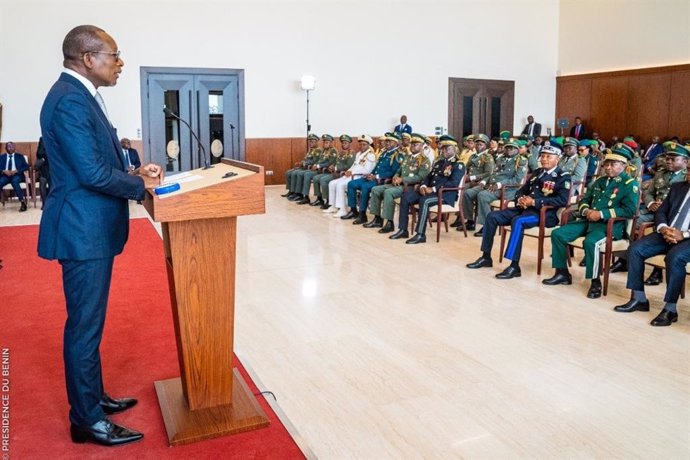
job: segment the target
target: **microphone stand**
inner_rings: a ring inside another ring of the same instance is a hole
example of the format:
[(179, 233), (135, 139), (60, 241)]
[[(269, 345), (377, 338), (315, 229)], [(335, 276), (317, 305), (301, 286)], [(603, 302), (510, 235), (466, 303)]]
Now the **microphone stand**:
[(195, 140), (197, 141), (197, 155), (199, 156), (203, 151), (204, 170), (214, 167), (209, 164), (204, 146), (195, 132), (192, 128), (190, 124), (166, 107), (164, 106), (163, 110), (166, 115), (171, 116), (178, 120), (187, 126)]
[(232, 159), (237, 159), (235, 158), (234, 139), (234, 130), (235, 128), (233, 124), (231, 123), (229, 124), (231, 131), (231, 151)]

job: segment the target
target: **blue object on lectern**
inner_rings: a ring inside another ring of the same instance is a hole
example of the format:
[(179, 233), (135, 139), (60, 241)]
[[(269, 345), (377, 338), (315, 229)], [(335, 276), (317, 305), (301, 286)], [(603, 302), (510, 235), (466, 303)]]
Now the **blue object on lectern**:
[(178, 190), (181, 188), (179, 184), (180, 183), (173, 182), (175, 183), (172, 183), (156, 187), (153, 189), (155, 194), (157, 195), (161, 195), (173, 192)]

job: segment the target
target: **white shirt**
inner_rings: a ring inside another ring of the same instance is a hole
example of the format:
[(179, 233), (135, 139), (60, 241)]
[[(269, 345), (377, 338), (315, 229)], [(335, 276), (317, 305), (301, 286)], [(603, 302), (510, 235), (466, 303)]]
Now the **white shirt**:
[(77, 79), (84, 85), (91, 95), (95, 97), (97, 90), (93, 83), (78, 73), (72, 70), (64, 67), (63, 72)]
[(375, 167), (376, 163), (376, 157), (372, 150), (370, 148), (364, 152), (360, 152), (356, 154), (355, 160), (353, 164), (349, 169), (353, 176), (357, 175), (362, 176), (371, 173)]

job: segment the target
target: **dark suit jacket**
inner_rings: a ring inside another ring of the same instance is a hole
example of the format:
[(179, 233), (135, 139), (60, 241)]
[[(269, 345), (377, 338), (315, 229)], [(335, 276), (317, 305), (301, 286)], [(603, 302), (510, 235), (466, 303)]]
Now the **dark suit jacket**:
[(44, 207), (39, 232), (38, 250), (39, 256), (48, 259), (73, 260), (85, 260), (112, 257), (121, 252), (128, 237), (128, 199), (141, 200), (144, 196), (144, 183), (142, 178), (128, 174), (124, 165), (122, 151), (116, 131), (110, 124), (95, 99), (81, 82), (64, 72), (50, 90), (44, 102), (40, 116), (41, 130), (51, 168), (51, 190)]
[[(130, 148), (128, 151), (130, 162), (135, 169), (140, 167), (141, 166), (141, 162), (139, 157), (138, 152), (136, 149)], [(124, 153), (123, 156), (124, 158)]]
[(674, 183), (671, 187), (667, 196), (655, 213), (655, 222), (657, 226), (661, 224), (671, 225), (671, 223), (679, 211), (684, 198), (690, 187), (690, 183), (686, 181)]
[[(22, 178), (25, 177), (23, 173), (29, 169), (29, 166), (23, 154), (15, 151), (14, 158), (14, 163), (17, 174), (20, 174)], [(8, 154), (0, 154), (0, 170), (5, 170), (7, 164)]]
[(570, 130), (570, 137), (573, 137), (579, 140), (581, 139), (585, 139), (586, 137), (586, 128), (584, 124), (580, 124), (581, 128), (580, 131), (579, 136), (575, 136), (576, 129), (576, 125), (573, 125)]
[[(447, 187), (449, 188), (458, 187), (461, 180), (465, 173), (465, 168), (464, 164), (454, 159), (448, 160), (442, 156), (433, 163), (431, 170), (422, 183), (428, 187), (433, 187), (437, 190), (442, 187)], [(458, 193), (455, 189), (451, 191), (444, 191), (442, 196), (444, 203), (450, 204), (454, 204), (458, 197)]]
[[(535, 137), (539, 137), (541, 134), (541, 124), (535, 122), (534, 124), (534, 128), (532, 136)], [(530, 124), (526, 124), (521, 134), (524, 135), (529, 135), (529, 130)]]
[(408, 124), (407, 123), (404, 127), (400, 124), (395, 126), (394, 131), (402, 134), (404, 132), (410, 134), (412, 133), (412, 127)]

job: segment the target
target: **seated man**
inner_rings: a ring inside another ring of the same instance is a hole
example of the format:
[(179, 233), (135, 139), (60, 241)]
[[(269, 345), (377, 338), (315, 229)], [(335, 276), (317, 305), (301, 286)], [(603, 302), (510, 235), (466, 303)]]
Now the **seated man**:
[[(572, 277), (568, 270), (566, 256), (567, 244), (581, 236), (585, 236), (583, 245), (585, 254), (586, 278), (592, 280), (587, 296), (589, 298), (597, 298), (601, 296), (602, 287), (599, 277), (599, 242), (606, 238), (608, 219), (618, 217), (632, 218), (638, 209), (639, 189), (636, 180), (625, 173), (627, 162), (633, 158), (633, 151), (621, 142), (613, 146), (610, 152), (605, 157), (603, 164), (603, 175), (592, 184), (580, 202), (579, 207), (580, 218), (557, 229), (552, 234), (552, 264), (556, 271), (554, 276), (541, 282), (546, 285), (572, 284)], [(622, 239), (625, 228), (625, 221), (614, 223), (613, 232), (614, 239)]]
[(297, 201), (303, 198), (301, 191), (301, 183), (298, 184), (298, 175), (301, 179), (301, 173), (313, 164), (321, 153), (321, 149), (318, 146), (319, 137), (312, 133), (307, 137), (307, 152), (303, 160), (295, 163), (293, 168), (289, 169), (286, 173), (286, 187), (288, 190), (285, 194), (281, 195), (291, 201)]
[[(517, 153), (519, 146), (517, 138), (510, 138), (504, 145), (504, 153), (499, 155), (495, 162), (495, 167), (492, 174), (478, 183), (475, 187), (467, 189), (463, 195), (463, 206), (465, 215), (468, 220), (466, 227), (469, 229), (474, 227), (474, 221), (470, 220), (474, 213), (475, 203), (477, 210), (477, 223), (484, 225), (486, 217), (491, 210), (491, 202), (500, 198), (500, 189), (507, 185), (520, 185), (527, 173), (527, 159)], [(515, 197), (516, 189), (506, 190), (504, 197), (508, 199)], [(482, 230), (475, 232), (474, 236), (482, 236)], [(475, 145), (480, 145), (478, 136)]]
[[(395, 210), (395, 199), (402, 196), (404, 186), (413, 186), (421, 182), (428, 174), (432, 164), (423, 152), (425, 144), (424, 137), (416, 133), (411, 136), (410, 153), (404, 155), (404, 159), (400, 167), (393, 177), (391, 183), (376, 186), (372, 189), (369, 207), (370, 211), (374, 214), (374, 218), (363, 226), (367, 228), (373, 228), (382, 227), (379, 233), (389, 233), (395, 230), (393, 222)], [(385, 226), (382, 220), (386, 219)]]
[[(353, 225), (362, 224), (367, 222), (367, 216), (366, 211), (368, 204), (371, 191), (374, 186), (390, 182), (393, 176), (397, 171), (404, 157), (398, 150), (398, 144), (400, 140), (399, 134), (395, 133), (387, 133), (385, 143), (385, 151), (379, 155), (376, 165), (373, 171), (367, 175), (353, 180), (347, 184), (348, 205), (350, 209), (349, 213), (341, 217), (341, 219), (350, 219), (355, 218)], [(357, 211), (357, 191), (360, 190), (359, 213)]]
[(376, 164), (376, 157), (372, 147), (373, 142), (372, 138), (367, 135), (363, 135), (358, 138), (360, 150), (356, 155), (350, 168), (339, 178), (332, 180), (329, 184), (329, 201), (333, 203), (331, 207), (327, 211), (335, 213), (334, 216), (339, 218), (345, 216), (346, 189), (349, 182), (353, 180), (369, 174), (374, 168)]
[(138, 153), (136, 149), (131, 148), (131, 141), (127, 138), (123, 138), (120, 142), (122, 150), (123, 155), (124, 163), (128, 171), (133, 171), (141, 166), (141, 162)]
[[(465, 166), (457, 160), (458, 148), (458, 143), (452, 136), (446, 136), (439, 144), (441, 151), (441, 156), (433, 165), (431, 171), (426, 177), (421, 185), (405, 192), (401, 199), (399, 216), (398, 231), (388, 238), (393, 239), (408, 238), (408, 222), (410, 210), (415, 203), (419, 205), (419, 220), (417, 224), (416, 235), (405, 242), (409, 244), (416, 244), (426, 242), (425, 232), (429, 207), (439, 204), (437, 192), (441, 187), (457, 188), (465, 172)], [(442, 192), (442, 204), (453, 205), (457, 199), (458, 193), (456, 189)]]
[(586, 174), (588, 165), (587, 160), (579, 155), (578, 154), (579, 141), (573, 137), (566, 137), (563, 141), (563, 154), (559, 162), (559, 166), (561, 170), (570, 173), (572, 183), (583, 181)]
[[(459, 156), (459, 160), (465, 167), (466, 175), (465, 184), (467, 189), (472, 189), (476, 187), (483, 181), (489, 178), (494, 171), (495, 167), (495, 160), (487, 148), (490, 139), (484, 134), (480, 134), (475, 137), (472, 135), (466, 136), (466, 145), (473, 148), (470, 150), (466, 149)], [(467, 220), (466, 225), (467, 230), (475, 230), (473, 210), (471, 215), (465, 215)], [(451, 227), (456, 227), (458, 231), (463, 231), (459, 215), (455, 222), (451, 223)]]
[(317, 200), (310, 206), (316, 206), (320, 205), (324, 212), (329, 209), (329, 189), (328, 185), (330, 181), (341, 177), (347, 169), (351, 167), (354, 161), (355, 155), (350, 148), (352, 140), (351, 136), (344, 134), (339, 137), (341, 149), (337, 154), (334, 163), (329, 165), (322, 174), (317, 174), (313, 179), (315, 195), (317, 196)]
[[(627, 288), (631, 289), (631, 300), (625, 304), (617, 306), (613, 310), (620, 312), (649, 311), (650, 306), (644, 292), (644, 263), (647, 258), (661, 254), (666, 254), (665, 265), (667, 276), (667, 286), (664, 299), (665, 305), (661, 313), (650, 322), (654, 326), (668, 326), (677, 321), (678, 317), (676, 305), (686, 278), (686, 264), (690, 262), (690, 174), (686, 173), (685, 181), (673, 184), (668, 195), (655, 213), (656, 232), (635, 241), (628, 249), (628, 267)], [(681, 145), (671, 147), (675, 152), (686, 157), (690, 156), (690, 151)]]
[(546, 226), (552, 227), (558, 224), (557, 210), (568, 204), (569, 191), (571, 187), (570, 174), (559, 169), (558, 162), (562, 151), (554, 146), (546, 146), (541, 151), (540, 160), (541, 168), (536, 169), (531, 179), (516, 192), (516, 207), (490, 212), (487, 218), (483, 233), (481, 246), (482, 256), (474, 262), (466, 266), (472, 269), (492, 266), (491, 250), (497, 228), (501, 225), (511, 225), (510, 237), (506, 251), (505, 257), (512, 261), (509, 267), (495, 276), (499, 279), (508, 279), (521, 276), (521, 271), (519, 265), (524, 230), (538, 225), (541, 207), (552, 206), (546, 212)]
[(21, 203), (19, 212), (25, 212), (27, 208), (26, 198), (20, 184), (25, 181), (25, 172), (28, 170), (29, 166), (23, 154), (16, 152), (16, 145), (12, 142), (8, 142), (5, 146), (7, 154), (0, 155), (0, 166), (1, 170), (0, 179), (0, 194), (5, 185), (11, 184), (16, 196)]
[[(337, 150), (332, 146), (333, 138), (330, 134), (325, 134), (321, 136), (322, 144), (322, 149), (318, 156), (314, 161), (314, 163), (305, 170), (300, 173), (302, 175), (300, 192), (302, 196), (302, 199), (298, 200), (297, 204), (302, 205), (310, 203), (309, 192), (313, 178), (318, 174), (322, 172), (328, 167), (335, 163), (337, 156)], [(319, 183), (315, 183), (315, 195), (318, 184)], [(324, 204), (317, 201), (318, 205)]]

